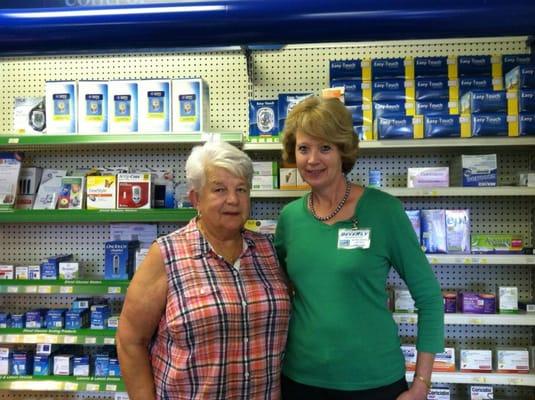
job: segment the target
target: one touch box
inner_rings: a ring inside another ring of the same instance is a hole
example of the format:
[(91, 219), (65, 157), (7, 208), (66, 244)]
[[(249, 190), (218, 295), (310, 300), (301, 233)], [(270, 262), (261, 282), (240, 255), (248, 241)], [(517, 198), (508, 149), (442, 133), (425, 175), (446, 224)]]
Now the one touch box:
[(168, 132), (171, 126), (170, 115), (170, 87), (171, 85), (169, 80), (143, 80), (138, 82), (138, 107), (139, 131), (145, 133), (153, 133)]
[(138, 83), (135, 81), (130, 81), (126, 80), (122, 81), (112, 81), (108, 82), (108, 93), (109, 97), (108, 106), (109, 123), (108, 125), (110, 133), (129, 133), (138, 131)]
[(209, 127), (209, 96), (208, 85), (201, 79), (177, 79), (172, 81), (172, 131), (182, 133), (200, 132), (207, 131)]
[(83, 134), (88, 133), (93, 134), (108, 132), (108, 85), (106, 82), (92, 81), (80, 81), (78, 84), (78, 132)]
[(77, 111), (76, 107), (77, 93), (77, 84), (73, 81), (50, 81), (45, 83), (46, 99), (45, 103), (47, 134), (69, 134), (76, 133), (77, 121)]

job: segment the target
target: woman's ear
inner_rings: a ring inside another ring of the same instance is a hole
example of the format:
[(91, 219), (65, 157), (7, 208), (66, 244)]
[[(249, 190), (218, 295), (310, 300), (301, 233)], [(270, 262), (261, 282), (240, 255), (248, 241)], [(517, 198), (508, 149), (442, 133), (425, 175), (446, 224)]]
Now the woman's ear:
[(188, 197), (192, 205), (196, 208), (198, 204), (199, 200), (199, 195), (195, 190), (191, 189), (190, 189), (188, 193)]

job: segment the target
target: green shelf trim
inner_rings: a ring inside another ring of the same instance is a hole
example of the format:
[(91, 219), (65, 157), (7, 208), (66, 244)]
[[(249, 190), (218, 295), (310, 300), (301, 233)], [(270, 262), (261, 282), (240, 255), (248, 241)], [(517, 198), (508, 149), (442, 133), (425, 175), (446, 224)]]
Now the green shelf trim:
[(35, 136), (0, 134), (0, 145), (9, 148), (15, 148), (19, 146), (35, 145), (44, 146), (96, 144), (150, 144), (173, 143), (202, 143), (212, 136), (217, 137), (224, 141), (235, 143), (243, 143), (243, 134), (240, 132), (205, 132), (203, 133), (166, 133), (144, 134), (135, 133), (121, 134), (108, 134), (92, 135), (82, 134), (60, 135), (50, 135), (46, 134)]
[(76, 294), (99, 295), (110, 294), (125, 295), (130, 281), (125, 280), (2, 280), (0, 283), (0, 294), (4, 293), (11, 294)]
[(12, 343), (16, 344), (23, 343), (28, 344), (41, 343), (64, 344), (91, 345), (114, 345), (116, 331), (112, 329), (105, 329), (101, 330), (95, 329), (82, 329), (76, 330), (54, 329), (36, 329), (14, 328), (0, 328), (0, 343)]
[(182, 208), (180, 209), (136, 209), (114, 210), (30, 210), (8, 209), (0, 209), (0, 223), (100, 223), (123, 222), (187, 222), (197, 214), (196, 210), (192, 208)]
[(109, 378), (85, 377), (63, 376), (19, 376), (5, 375), (0, 377), (0, 389), (14, 391), (68, 391), (91, 392), (125, 392), (125, 385), (121, 378), (107, 377)]

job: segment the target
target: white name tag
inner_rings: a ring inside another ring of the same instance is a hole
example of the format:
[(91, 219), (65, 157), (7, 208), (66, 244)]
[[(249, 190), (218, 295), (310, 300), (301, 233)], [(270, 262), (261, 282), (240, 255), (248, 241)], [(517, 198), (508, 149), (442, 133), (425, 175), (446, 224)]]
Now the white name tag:
[(370, 247), (371, 233), (371, 229), (339, 229), (338, 234), (338, 241), (337, 245), (338, 249), (357, 249), (355, 248), (367, 249)]

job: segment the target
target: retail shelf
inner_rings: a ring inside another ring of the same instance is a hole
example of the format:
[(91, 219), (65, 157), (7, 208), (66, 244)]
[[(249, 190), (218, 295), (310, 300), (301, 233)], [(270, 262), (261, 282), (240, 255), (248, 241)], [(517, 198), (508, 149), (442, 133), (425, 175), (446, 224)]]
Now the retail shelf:
[(430, 263), (434, 265), (515, 265), (530, 265), (535, 266), (535, 255), (525, 255), (521, 254), (517, 255), (511, 255), (503, 254), (505, 255), (493, 254), (484, 255), (470, 254), (428, 254), (427, 257)]
[(130, 281), (120, 280), (0, 280), (0, 293), (9, 294), (59, 294), (92, 295), (125, 295)]
[[(527, 313), (524, 312), (516, 314), (473, 314), (451, 313), (446, 313), (444, 319), (445, 324), (450, 325), (490, 325), (513, 326), (535, 326), (535, 313)], [(398, 323), (415, 324), (418, 318), (417, 314), (413, 313), (393, 313), (394, 320)]]
[(4, 148), (11, 148), (15, 149), (19, 146), (47, 146), (70, 145), (122, 144), (150, 144), (173, 143), (199, 143), (204, 142), (210, 139), (221, 140), (233, 143), (242, 143), (242, 132), (216, 132), (188, 133), (164, 133), (144, 134), (135, 133), (121, 134), (115, 134), (111, 133), (107, 134), (91, 135), (82, 134), (60, 135), (18, 135), (0, 134), (0, 145)]
[(0, 328), (0, 343), (21, 344), (19, 343), (30, 344), (40, 343), (63, 344), (96, 345), (115, 345), (115, 335), (116, 331), (112, 329), (105, 329), (101, 330), (89, 329), (67, 330), (63, 329), (35, 329), (13, 328)]
[[(389, 140), (367, 141), (361, 141), (359, 145), (361, 150), (388, 149), (410, 149), (443, 148), (488, 147), (517, 146), (526, 147), (535, 146), (535, 137), (495, 137), (477, 138), (472, 138), (433, 139), (411, 140)], [(243, 146), (244, 150), (256, 151), (273, 150), (282, 150), (282, 143), (258, 143), (246, 142)]]
[(121, 222), (181, 222), (188, 221), (196, 215), (196, 210), (192, 208), (184, 208), (180, 209), (138, 209), (104, 210), (29, 210), (7, 209), (0, 209), (0, 223), (98, 223)]
[[(495, 187), (454, 187), (432, 188), (413, 188), (391, 187), (378, 188), (381, 190), (394, 196), (403, 197), (464, 197), (483, 196), (487, 197), (496, 196), (535, 196), (535, 187), (507, 186), (499, 186)], [(251, 197), (256, 198), (286, 198), (301, 197), (310, 191), (307, 190), (259, 190), (251, 192)]]
[[(483, 384), (502, 385), (525, 386), (535, 386), (535, 373), (523, 374), (499, 373), (495, 372), (489, 373), (478, 373), (456, 372), (433, 372), (431, 379), (432, 383), (446, 383), (469, 384)], [(407, 381), (412, 382), (413, 378), (414, 372), (407, 372), (406, 377)]]
[(0, 377), (0, 390), (23, 391), (75, 391), (98, 392), (125, 392), (125, 387), (123, 381), (119, 378), (107, 377), (109, 378), (85, 377), (63, 376), (16, 376), (6, 375)]

